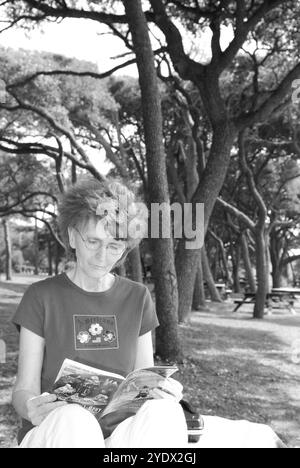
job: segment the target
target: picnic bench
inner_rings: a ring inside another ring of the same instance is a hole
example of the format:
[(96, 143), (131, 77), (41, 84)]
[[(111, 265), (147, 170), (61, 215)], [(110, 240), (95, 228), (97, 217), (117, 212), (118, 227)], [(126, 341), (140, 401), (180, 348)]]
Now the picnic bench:
[(233, 290), (229, 289), (225, 283), (215, 283), (215, 286), (224, 300), (228, 299)]
[[(292, 315), (296, 315), (296, 312), (294, 308), (294, 303), (298, 295), (300, 296), (300, 289), (296, 288), (273, 288), (270, 293), (267, 294), (266, 299), (266, 306), (270, 311), (274, 308), (281, 306), (286, 302), (288, 309)], [(233, 312), (237, 312), (237, 311), (242, 305), (247, 304), (255, 303), (256, 299), (256, 293), (245, 292), (243, 298), (234, 300), (236, 306)]]

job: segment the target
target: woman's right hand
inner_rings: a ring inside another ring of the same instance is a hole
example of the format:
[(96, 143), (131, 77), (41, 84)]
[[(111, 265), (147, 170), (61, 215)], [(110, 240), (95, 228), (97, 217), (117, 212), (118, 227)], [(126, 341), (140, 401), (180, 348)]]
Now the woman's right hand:
[(47, 417), (49, 413), (58, 408), (67, 404), (65, 401), (56, 401), (57, 399), (56, 395), (47, 393), (43, 393), (42, 395), (35, 397), (29, 399), (26, 404), (27, 407), (28, 417), (31, 423), (35, 426), (37, 426), (41, 424), (43, 420)]

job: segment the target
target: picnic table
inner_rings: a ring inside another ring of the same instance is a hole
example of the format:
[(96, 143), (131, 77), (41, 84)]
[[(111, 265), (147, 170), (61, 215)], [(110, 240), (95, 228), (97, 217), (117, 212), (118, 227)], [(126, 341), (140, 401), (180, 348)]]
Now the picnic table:
[[(270, 293), (267, 294), (266, 299), (266, 306), (271, 314), (273, 308), (286, 304), (288, 309), (292, 315), (296, 315), (296, 312), (294, 308), (294, 303), (296, 299), (296, 296), (300, 296), (300, 288), (290, 288), (273, 288)], [(249, 292), (245, 292), (244, 297), (240, 299), (236, 299), (234, 302), (236, 306), (233, 312), (236, 312), (242, 305), (246, 304), (255, 303), (256, 297), (256, 293)]]
[(224, 299), (228, 299), (229, 295), (233, 292), (232, 291), (231, 289), (228, 289), (227, 285), (224, 283), (215, 283), (215, 287), (217, 288), (220, 293), (220, 294)]

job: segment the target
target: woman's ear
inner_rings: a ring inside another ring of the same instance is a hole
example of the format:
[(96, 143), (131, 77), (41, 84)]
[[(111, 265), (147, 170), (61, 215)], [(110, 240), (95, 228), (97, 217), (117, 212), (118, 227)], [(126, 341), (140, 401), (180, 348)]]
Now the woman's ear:
[(71, 248), (74, 249), (75, 249), (75, 231), (72, 226), (71, 228), (69, 225), (68, 229), (69, 243)]

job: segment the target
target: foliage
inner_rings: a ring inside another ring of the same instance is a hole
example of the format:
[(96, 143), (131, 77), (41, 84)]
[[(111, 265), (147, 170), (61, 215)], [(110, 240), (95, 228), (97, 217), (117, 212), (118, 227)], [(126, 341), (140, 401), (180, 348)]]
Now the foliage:
[[(115, 103), (108, 91), (106, 83), (87, 76), (83, 77), (63, 75), (56, 76), (42, 75), (26, 83), (26, 78), (40, 71), (63, 70), (74, 70), (78, 73), (91, 71), (96, 72), (96, 66), (91, 63), (68, 58), (55, 54), (0, 48), (0, 57), (2, 65), (0, 77), (8, 86), (13, 85), (14, 94), (18, 97), (34, 106), (47, 110), (53, 117), (55, 121), (70, 129), (77, 125), (81, 115), (87, 114), (91, 122), (104, 127), (108, 125), (111, 112), (117, 110)], [(26, 131), (38, 135), (47, 130), (51, 133), (53, 129), (42, 119), (35, 117), (33, 121), (28, 121), (28, 114), (24, 112), (22, 121), (17, 124), (26, 125)], [(7, 103), (14, 103), (13, 96)], [(24, 82), (23, 87), (15, 84)]]

